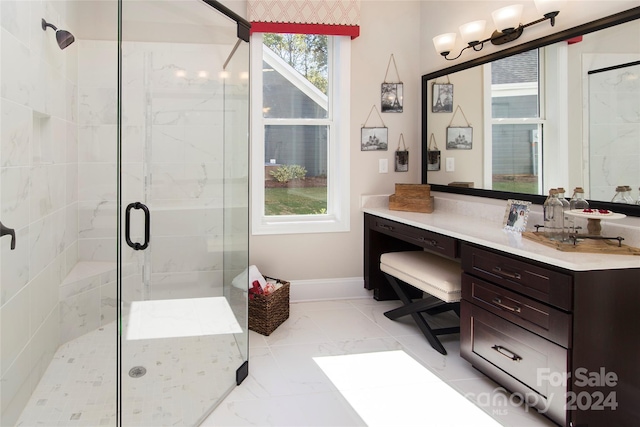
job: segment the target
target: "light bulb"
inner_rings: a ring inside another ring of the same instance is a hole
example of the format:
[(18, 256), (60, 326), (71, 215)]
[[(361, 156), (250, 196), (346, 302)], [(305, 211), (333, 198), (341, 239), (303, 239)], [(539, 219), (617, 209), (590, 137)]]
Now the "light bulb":
[(480, 20), (476, 21), (470, 22), (459, 27), (460, 32), (462, 40), (466, 44), (473, 45), (484, 39), (484, 34), (485, 30), (486, 22), (485, 20)]
[(433, 38), (433, 42), (436, 50), (441, 55), (445, 56), (454, 49), (456, 37), (456, 33), (448, 33), (442, 34), (437, 36)]
[(516, 28), (520, 25), (520, 19), (522, 14), (523, 6), (521, 5), (514, 5), (501, 8), (492, 12), (492, 16), (496, 29), (501, 32), (506, 33), (512, 32)]

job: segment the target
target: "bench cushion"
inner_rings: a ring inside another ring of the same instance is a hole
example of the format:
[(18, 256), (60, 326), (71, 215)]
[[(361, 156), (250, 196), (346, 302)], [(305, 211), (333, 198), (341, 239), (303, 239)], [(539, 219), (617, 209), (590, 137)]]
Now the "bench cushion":
[(380, 258), (380, 270), (446, 302), (455, 302), (461, 299), (461, 268), (460, 264), (452, 260), (424, 251), (406, 251), (404, 252), (392, 252), (382, 254)]

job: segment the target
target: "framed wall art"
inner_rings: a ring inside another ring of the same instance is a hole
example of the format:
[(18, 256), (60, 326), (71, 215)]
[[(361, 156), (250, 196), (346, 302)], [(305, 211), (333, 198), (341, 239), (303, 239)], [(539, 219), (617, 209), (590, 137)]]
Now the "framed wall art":
[[(367, 118), (361, 128), (361, 151), (387, 151), (388, 147), (388, 129), (384, 123), (384, 122), (374, 103)], [(371, 116), (374, 111), (375, 111), (379, 118), (382, 125), (377, 127), (367, 125)]]
[(453, 84), (449, 83), (433, 83), (432, 90), (432, 113), (453, 113)]
[(447, 138), (446, 147), (448, 150), (455, 149), (465, 149), (469, 150), (472, 149), (473, 137), (473, 127), (447, 127)]
[(388, 127), (361, 127), (361, 151), (387, 151), (388, 147)]
[[(391, 54), (387, 67), (383, 83), (381, 85), (381, 113), (403, 113), (403, 84), (400, 78), (394, 56), (395, 55)], [(397, 78), (397, 82), (389, 81), (387, 80), (391, 63), (393, 63)]]
[[(406, 147), (404, 140), (403, 134), (401, 133), (399, 138), (398, 147), (395, 153), (395, 172), (407, 172), (409, 167), (409, 153)], [(402, 143), (403, 149), (401, 149), (400, 143)]]
[(394, 112), (403, 113), (403, 83), (381, 83), (381, 110), (383, 113), (388, 112)]
[(430, 137), (429, 143), (427, 149), (427, 171), (439, 171), (441, 167), (441, 153), (439, 149), (435, 140), (433, 132)]

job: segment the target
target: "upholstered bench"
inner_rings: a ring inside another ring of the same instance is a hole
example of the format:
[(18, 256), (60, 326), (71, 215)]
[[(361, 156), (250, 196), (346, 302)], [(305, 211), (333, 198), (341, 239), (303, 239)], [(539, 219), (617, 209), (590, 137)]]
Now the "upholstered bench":
[[(424, 251), (385, 252), (380, 258), (380, 268), (403, 304), (403, 306), (383, 314), (391, 320), (410, 314), (433, 348), (442, 354), (448, 354), (436, 335), (459, 333), (459, 326), (446, 328), (431, 329), (422, 313), (426, 313), (431, 315), (452, 310), (459, 316), (459, 303), (461, 296), (461, 265), (455, 261)], [(429, 296), (415, 301), (410, 298), (402, 283), (415, 287)]]

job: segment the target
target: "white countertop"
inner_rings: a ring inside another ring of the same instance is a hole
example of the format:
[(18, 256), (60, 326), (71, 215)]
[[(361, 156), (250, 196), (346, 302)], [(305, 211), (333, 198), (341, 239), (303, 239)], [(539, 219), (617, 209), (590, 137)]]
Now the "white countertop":
[(456, 238), (468, 242), (473, 243), (537, 261), (574, 271), (606, 270), (613, 269), (640, 268), (640, 256), (628, 255), (609, 255), (585, 253), (563, 252), (527, 239), (519, 233), (504, 231), (501, 221), (491, 221), (486, 219), (444, 211), (438, 212), (436, 203), (436, 210), (431, 214), (388, 210), (388, 207), (379, 206), (362, 207), (363, 212), (416, 227)]

